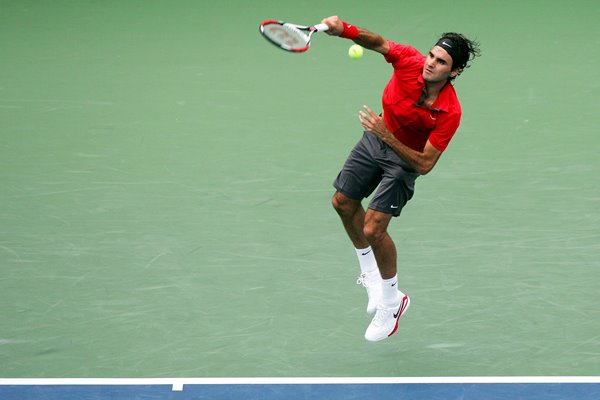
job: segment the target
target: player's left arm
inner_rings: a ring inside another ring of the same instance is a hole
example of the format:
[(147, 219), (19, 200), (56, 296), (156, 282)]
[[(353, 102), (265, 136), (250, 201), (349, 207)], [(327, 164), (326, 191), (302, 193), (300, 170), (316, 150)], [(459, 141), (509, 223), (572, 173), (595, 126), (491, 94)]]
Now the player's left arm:
[(441, 156), (442, 152), (436, 148), (428, 141), (426, 143), (422, 152), (417, 151), (405, 145), (400, 141), (390, 132), (381, 116), (375, 114), (368, 106), (364, 106), (366, 112), (361, 111), (359, 114), (359, 119), (364, 128), (381, 138), (387, 144), (404, 160), (410, 164), (420, 175), (425, 175), (431, 171)]
[[(372, 50), (384, 55), (386, 55), (389, 51), (389, 45), (388, 41), (378, 34), (374, 33), (362, 28), (355, 27), (357, 36), (351, 39), (366, 49)], [(334, 36), (340, 36), (344, 31), (344, 22), (337, 16), (331, 16), (322, 20), (322, 23), (326, 24), (330, 28), (325, 32), (329, 35)]]

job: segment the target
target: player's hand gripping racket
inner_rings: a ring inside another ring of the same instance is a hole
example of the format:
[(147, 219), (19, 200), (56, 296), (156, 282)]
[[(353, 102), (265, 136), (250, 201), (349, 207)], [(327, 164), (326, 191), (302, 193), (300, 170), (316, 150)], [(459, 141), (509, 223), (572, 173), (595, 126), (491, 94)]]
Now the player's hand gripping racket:
[(284, 50), (297, 53), (306, 52), (309, 48), (312, 35), (316, 32), (323, 32), (330, 28), (325, 24), (318, 24), (314, 26), (303, 26), (275, 20), (268, 20), (261, 23), (260, 28), (260, 33), (271, 43)]

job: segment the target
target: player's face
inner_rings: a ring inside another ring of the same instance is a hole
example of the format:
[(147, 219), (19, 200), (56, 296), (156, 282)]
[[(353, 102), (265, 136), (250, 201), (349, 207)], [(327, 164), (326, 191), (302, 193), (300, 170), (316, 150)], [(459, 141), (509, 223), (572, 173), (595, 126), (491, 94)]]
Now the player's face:
[(429, 83), (445, 82), (450, 78), (455, 76), (459, 71), (452, 71), (452, 59), (445, 49), (435, 45), (430, 51), (427, 57), (424, 65), (422, 74), (425, 81)]

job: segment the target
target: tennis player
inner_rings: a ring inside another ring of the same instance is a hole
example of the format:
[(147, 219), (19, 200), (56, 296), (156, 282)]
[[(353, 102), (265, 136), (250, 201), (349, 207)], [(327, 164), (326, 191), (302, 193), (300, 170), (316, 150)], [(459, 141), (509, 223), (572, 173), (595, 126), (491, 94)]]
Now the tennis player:
[[(380, 53), (393, 68), (392, 77), (383, 91), (382, 102), (383, 114), (378, 114), (366, 105), (359, 113), (359, 121), (365, 129), (363, 136), (351, 152), (334, 182), (335, 192), (332, 202), (357, 253), (361, 272), (357, 282), (365, 287), (368, 295), (367, 313), (375, 314), (365, 333), (367, 341), (383, 340), (396, 332), (399, 320), (409, 307), (411, 299), (398, 288), (396, 247), (387, 230), (392, 217), (397, 217), (413, 195), (415, 180), (431, 171), (455, 134), (461, 120), (461, 108), (452, 81), (468, 67), (468, 62), (479, 55), (479, 44), (458, 33), (445, 33), (425, 56), (413, 47), (389, 41), (379, 35), (345, 22), (335, 15), (321, 21), (329, 26), (328, 34), (352, 40), (366, 49)], [(375, 192), (365, 212), (361, 201), (370, 195)]]

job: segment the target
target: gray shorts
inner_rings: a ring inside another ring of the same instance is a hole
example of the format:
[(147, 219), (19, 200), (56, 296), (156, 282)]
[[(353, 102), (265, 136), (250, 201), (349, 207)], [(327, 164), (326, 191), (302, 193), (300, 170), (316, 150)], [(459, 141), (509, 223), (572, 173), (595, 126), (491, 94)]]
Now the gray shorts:
[(373, 133), (364, 132), (363, 136), (350, 153), (341, 171), (335, 180), (333, 185), (338, 191), (355, 200), (361, 200), (369, 196), (377, 188), (376, 193), (368, 205), (371, 209), (392, 215), (396, 217), (400, 215), (402, 209), (414, 194), (414, 183), (419, 174), (403, 160), (386, 144)]

